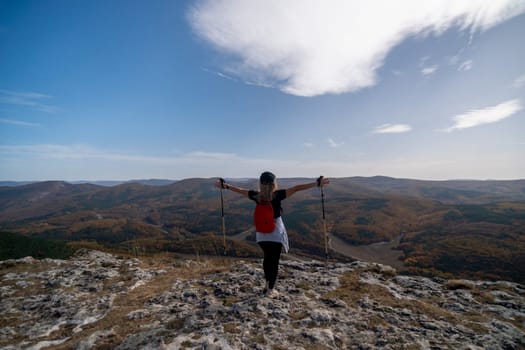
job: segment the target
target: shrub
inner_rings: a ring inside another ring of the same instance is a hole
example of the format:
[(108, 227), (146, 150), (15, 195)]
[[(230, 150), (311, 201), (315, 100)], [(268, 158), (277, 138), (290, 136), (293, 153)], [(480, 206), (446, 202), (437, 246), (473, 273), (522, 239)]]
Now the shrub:
[(30, 237), (12, 233), (2, 232), (4, 233), (0, 233), (0, 260), (17, 259), (29, 256), (39, 259), (47, 258), (60, 259), (67, 259), (75, 251), (64, 242), (60, 241), (54, 241), (41, 238)]

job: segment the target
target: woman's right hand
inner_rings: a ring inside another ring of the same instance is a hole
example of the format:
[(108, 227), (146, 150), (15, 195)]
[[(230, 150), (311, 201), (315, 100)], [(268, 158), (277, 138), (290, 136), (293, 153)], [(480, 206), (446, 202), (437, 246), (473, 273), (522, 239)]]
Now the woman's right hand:
[(215, 186), (220, 189), (224, 189), (225, 188), (224, 185), (224, 179), (220, 178), (215, 182)]

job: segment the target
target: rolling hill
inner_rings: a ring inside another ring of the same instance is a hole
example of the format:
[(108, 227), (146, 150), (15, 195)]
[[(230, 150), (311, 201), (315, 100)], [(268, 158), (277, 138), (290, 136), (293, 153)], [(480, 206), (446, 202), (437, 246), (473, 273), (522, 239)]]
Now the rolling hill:
[[(376, 177), (368, 178), (355, 177), (334, 179), (325, 189), (327, 221), (330, 232), (348, 244), (361, 245), (400, 239), (399, 247), (403, 252), (403, 261), (407, 270), (418, 274), (445, 275), (450, 274), (469, 277), (502, 278), (523, 282), (525, 277), (521, 266), (525, 266), (525, 181), (425, 181)], [(110, 187), (91, 184), (74, 184), (56, 181), (34, 183), (15, 187), (0, 187), (0, 231), (56, 240), (75, 241), (94, 241), (114, 248), (127, 249), (138, 246), (143, 251), (170, 251), (193, 254), (220, 254), (223, 249), (219, 190), (213, 186), (214, 179), (187, 179), (165, 185), (153, 186), (132, 182)], [(314, 256), (323, 256), (323, 246), (320, 195), (317, 189), (299, 193), (283, 202), (283, 214), (294, 252)], [(233, 237), (251, 229), (252, 202), (232, 192), (224, 191), (227, 235)], [(242, 255), (257, 255), (259, 250), (250, 243), (254, 238), (252, 233), (245, 241), (228, 239), (229, 254)], [(257, 180), (241, 179), (230, 181), (244, 188), (256, 188)], [(311, 180), (295, 178), (278, 180), (280, 188)]]

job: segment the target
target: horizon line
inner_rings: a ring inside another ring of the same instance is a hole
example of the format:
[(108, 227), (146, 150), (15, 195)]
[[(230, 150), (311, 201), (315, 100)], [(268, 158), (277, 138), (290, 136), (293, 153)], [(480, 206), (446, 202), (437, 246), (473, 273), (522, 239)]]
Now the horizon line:
[[(84, 179), (73, 180), (57, 179), (44, 179), (22, 180), (0, 179), (0, 183), (29, 184), (43, 182), (63, 182), (72, 184), (95, 183), (115, 183), (119, 184), (128, 183), (154, 181), (178, 182), (188, 180), (207, 180), (218, 179), (221, 177), (204, 177), (194, 176), (196, 177), (174, 178), (146, 178), (124, 179), (94, 179), (90, 180)], [(372, 175), (368, 176), (358, 175), (353, 175), (349, 176), (324, 176), (331, 179), (365, 178), (386, 178), (398, 180), (420, 181), (431, 182), (464, 181), (518, 181), (525, 180), (525, 177), (521, 178), (460, 178), (438, 179), (411, 178), (407, 177), (397, 177), (385, 175)], [(303, 179), (315, 179), (318, 177), (300, 176), (286, 176), (284, 177), (277, 177), (278, 180)], [(223, 177), (226, 179), (236, 181), (258, 180), (258, 177), (241, 177)]]

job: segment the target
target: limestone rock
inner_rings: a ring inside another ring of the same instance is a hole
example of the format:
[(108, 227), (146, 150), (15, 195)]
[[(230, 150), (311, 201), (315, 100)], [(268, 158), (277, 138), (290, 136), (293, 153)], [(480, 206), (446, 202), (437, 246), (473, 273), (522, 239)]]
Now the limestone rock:
[(274, 298), (263, 297), (263, 273), (260, 261), (235, 261), (223, 269), (208, 267), (207, 273), (196, 273), (206, 262), (186, 261), (180, 265), (149, 266), (138, 259), (125, 259), (97, 251), (81, 250), (69, 261), (23, 259), (0, 262), (0, 349), (95, 349), (100, 348), (133, 349), (400, 349), (408, 348), (499, 349), (520, 349), (525, 347), (525, 287), (516, 283), (436, 279), (401, 275), (388, 266), (359, 262), (347, 264), (283, 259), (276, 287), (280, 295)]

